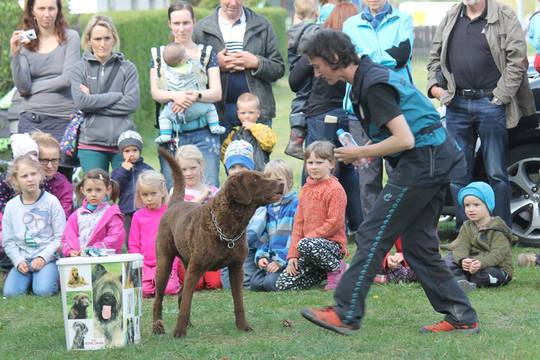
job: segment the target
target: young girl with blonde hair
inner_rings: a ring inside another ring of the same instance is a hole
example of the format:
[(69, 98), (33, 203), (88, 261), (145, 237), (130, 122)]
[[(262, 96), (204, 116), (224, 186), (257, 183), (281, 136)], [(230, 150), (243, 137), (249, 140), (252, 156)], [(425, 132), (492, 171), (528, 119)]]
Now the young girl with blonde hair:
[[(142, 288), (144, 297), (149, 297), (155, 295), (155, 276), (157, 267), (156, 250), (156, 240), (161, 218), (167, 209), (168, 194), (167, 193), (165, 177), (159, 172), (152, 170), (146, 170), (139, 175), (136, 185), (135, 204), (136, 208), (140, 208), (134, 214), (132, 219), (128, 244), (128, 249), (129, 253), (139, 253), (144, 256), (144, 260), (142, 274)], [(165, 292), (167, 294), (176, 294), (181, 290), (177, 273), (178, 260), (174, 260), (173, 267)]]
[(31, 285), (33, 294), (40, 296), (52, 295), (58, 291), (58, 270), (56, 265), (57, 251), (66, 222), (64, 212), (57, 198), (46, 191), (40, 189), (40, 184), (43, 180), (45, 175), (40, 165), (28, 155), (15, 158), (9, 169), (7, 179), (19, 195), (11, 199), (6, 205), (2, 220), (3, 238), (4, 249), (14, 266), (9, 272), (4, 285), (4, 296), (15, 296), (25, 294)]
[[(93, 169), (86, 173), (77, 187), (77, 192), (83, 199), (82, 206), (69, 217), (65, 231), (62, 238), (62, 252), (64, 256), (79, 256), (84, 253), (84, 248), (101, 248), (114, 249), (117, 253), (121, 253), (125, 232), (123, 222), (123, 217), (118, 206), (114, 203), (118, 199), (119, 189), (118, 184), (111, 179), (108, 173), (101, 169)], [(113, 206), (108, 202), (113, 201)]]
[(305, 185), (301, 188), (293, 229), (290, 247), (288, 253), (288, 263), (286, 268), (277, 280), (276, 286), (278, 290), (297, 289), (305, 289), (316, 285), (327, 279), (325, 290), (334, 290), (346, 268), (343, 257), (349, 253), (346, 246), (345, 225), (345, 213), (347, 198), (344, 190), (337, 179), (332, 175), (332, 171), (335, 166), (334, 151), (334, 145), (327, 141), (315, 141), (308, 146), (305, 152), (305, 165), (308, 175)]
[[(205, 203), (211, 199), (216, 194), (218, 190), (215, 186), (205, 184), (204, 173), (205, 164), (203, 155), (196, 145), (183, 145), (178, 148), (176, 155), (176, 159), (182, 170), (185, 180), (185, 192), (184, 201), (192, 202)], [(204, 288), (211, 289), (222, 288), (220, 273), (219, 269), (218, 271), (209, 271), (203, 274), (196, 287), (197, 291)], [(178, 273), (181, 286), (184, 280), (185, 268), (180, 261), (178, 268)]]

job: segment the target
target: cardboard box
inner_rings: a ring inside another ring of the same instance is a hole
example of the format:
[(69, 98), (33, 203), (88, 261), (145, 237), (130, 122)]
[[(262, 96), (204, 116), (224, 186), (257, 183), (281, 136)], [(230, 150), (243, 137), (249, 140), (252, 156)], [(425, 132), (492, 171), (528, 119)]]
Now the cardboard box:
[(59, 269), (66, 341), (67, 350), (94, 350), (106, 348), (117, 348), (140, 342), (140, 331), (142, 311), (142, 274), (143, 256), (139, 254), (123, 254), (101, 257), (79, 257), (63, 258), (57, 261)]

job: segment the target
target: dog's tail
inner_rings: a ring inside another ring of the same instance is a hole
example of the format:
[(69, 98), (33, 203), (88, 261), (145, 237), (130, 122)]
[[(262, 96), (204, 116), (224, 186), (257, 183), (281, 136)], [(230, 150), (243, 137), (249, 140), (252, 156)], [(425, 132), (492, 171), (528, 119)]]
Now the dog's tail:
[(171, 203), (184, 200), (185, 190), (185, 181), (183, 173), (181, 168), (178, 163), (172, 155), (166, 150), (161, 147), (158, 147), (158, 151), (161, 156), (167, 161), (171, 169), (174, 183), (172, 196), (168, 202)]

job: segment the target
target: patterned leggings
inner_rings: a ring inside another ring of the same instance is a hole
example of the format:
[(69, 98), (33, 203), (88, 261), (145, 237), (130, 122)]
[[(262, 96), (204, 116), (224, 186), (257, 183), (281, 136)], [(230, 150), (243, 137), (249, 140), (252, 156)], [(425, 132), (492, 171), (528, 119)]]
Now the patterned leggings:
[(410, 267), (401, 264), (394, 270), (387, 269), (385, 272), (387, 276), (389, 282), (395, 283), (408, 282), (416, 281), (416, 276)]
[(336, 242), (321, 238), (303, 238), (298, 244), (298, 275), (290, 275), (284, 270), (276, 282), (276, 288), (279, 290), (298, 290), (310, 288), (322, 282), (326, 277), (328, 272), (337, 271), (340, 267), (340, 261), (343, 257), (340, 245)]

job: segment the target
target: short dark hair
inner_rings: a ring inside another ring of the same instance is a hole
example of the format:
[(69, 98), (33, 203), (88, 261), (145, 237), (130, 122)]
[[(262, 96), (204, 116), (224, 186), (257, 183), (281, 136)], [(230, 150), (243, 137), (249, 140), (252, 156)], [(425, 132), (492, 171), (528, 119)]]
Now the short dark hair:
[(176, 11), (187, 10), (191, 15), (192, 20), (195, 21), (195, 17), (193, 7), (190, 3), (183, 1), (177, 1), (170, 5), (167, 12), (169, 22), (171, 19), (171, 14)]
[(344, 68), (352, 64), (359, 64), (359, 58), (356, 52), (355, 47), (352, 43), (349, 36), (340, 31), (330, 30), (320, 30), (313, 36), (300, 46), (300, 52), (305, 56), (311, 59), (317, 57), (322, 59), (330, 65), (332, 69)]

